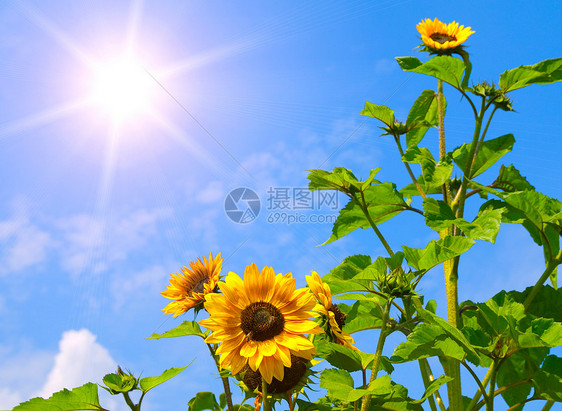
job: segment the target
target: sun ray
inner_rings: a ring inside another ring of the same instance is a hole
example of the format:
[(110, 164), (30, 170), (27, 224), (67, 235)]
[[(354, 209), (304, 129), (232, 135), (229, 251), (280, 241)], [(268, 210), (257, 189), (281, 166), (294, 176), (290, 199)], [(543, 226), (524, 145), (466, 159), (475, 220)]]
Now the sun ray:
[(222, 60), (228, 57), (243, 53), (255, 47), (260, 42), (250, 39), (246, 39), (204, 52), (198, 54), (174, 63), (167, 67), (161, 70), (156, 72), (155, 77), (163, 79), (169, 79), (188, 71), (203, 67), (214, 62)]
[(218, 166), (216, 159), (210, 156), (208, 152), (191, 137), (189, 136), (175, 124), (156, 111), (150, 113), (151, 118), (191, 156), (196, 158), (203, 164), (210, 167), (211, 169), (220, 174), (229, 173), (229, 171), (226, 171)]
[(92, 67), (94, 63), (94, 59), (77, 44), (55, 24), (36, 8), (26, 3), (21, 2), (20, 5), (28, 17), (41, 29), (55, 40), (57, 44), (61, 46), (69, 52), (88, 67)]
[(87, 99), (83, 99), (64, 103), (56, 106), (8, 123), (3, 126), (0, 130), (0, 140), (7, 135), (23, 131), (49, 123), (74, 113), (87, 107), (91, 104), (91, 100)]
[(139, 24), (142, 17), (142, 13), (144, 4), (143, 0), (132, 0), (131, 2), (129, 20), (127, 27), (126, 37), (125, 41), (125, 45), (126, 53), (129, 54), (133, 53), (135, 46)]

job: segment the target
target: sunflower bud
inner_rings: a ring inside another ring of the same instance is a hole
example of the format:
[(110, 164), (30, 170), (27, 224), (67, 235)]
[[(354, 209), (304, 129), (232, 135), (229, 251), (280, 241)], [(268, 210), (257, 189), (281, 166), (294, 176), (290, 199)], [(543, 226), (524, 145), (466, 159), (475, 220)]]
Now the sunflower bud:
[(412, 289), (411, 285), (406, 276), (402, 270), (396, 270), (391, 273), (387, 274), (387, 273), (379, 275), (377, 280), (376, 285), (380, 292), (384, 294), (396, 297), (402, 297), (407, 296), (412, 294)]
[(115, 373), (105, 375), (103, 378), (103, 381), (106, 386), (105, 389), (113, 395), (121, 393), (125, 393), (137, 389), (137, 379), (132, 373), (123, 371), (118, 365), (118, 367)]

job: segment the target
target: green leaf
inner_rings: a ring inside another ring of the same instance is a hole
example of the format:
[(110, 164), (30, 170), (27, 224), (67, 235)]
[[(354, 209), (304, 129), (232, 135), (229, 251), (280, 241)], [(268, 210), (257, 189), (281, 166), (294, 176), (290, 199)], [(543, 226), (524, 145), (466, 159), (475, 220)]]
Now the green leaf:
[(522, 176), (518, 170), (512, 165), (508, 166), (502, 165), (498, 176), (492, 185), (492, 187), (500, 189), (506, 192), (533, 190), (535, 189), (527, 180), (526, 178)]
[(470, 161), (469, 155), (471, 150), (472, 144), (465, 144), (453, 151), (453, 158), (455, 162), (463, 172), (466, 175), (470, 178), (473, 178), (481, 174), (494, 164), (502, 157), (512, 149), (515, 140), (512, 134), (507, 134), (497, 138), (485, 141), (479, 146), (477, 154), (471, 169), (470, 174), (468, 169)]
[(400, 363), (412, 361), (435, 356), (444, 356), (454, 358), (460, 361), (464, 359), (466, 355), (464, 349), (451, 338), (447, 334), (442, 328), (436, 325), (422, 323), (416, 326), (412, 332), (408, 335), (407, 340), (396, 347), (390, 360), (395, 363)]
[(406, 138), (407, 149), (414, 147), (422, 140), (430, 126), (437, 124), (438, 120), (437, 100), (435, 91), (431, 90), (424, 90), (414, 103), (408, 115), (406, 126), (419, 125), (407, 131)]
[(324, 340), (318, 339), (314, 341), (318, 356), (327, 360), (332, 366), (351, 372), (358, 371), (364, 369), (361, 356), (356, 351), (344, 346)]
[(351, 306), (341, 303), (337, 305), (346, 315), (346, 321), (343, 330), (350, 334), (369, 329), (381, 328), (382, 322), (382, 310), (380, 305), (371, 301), (358, 301)]
[[(547, 353), (544, 349), (527, 350), (516, 353), (503, 361), (501, 366), (498, 371), (497, 378), (498, 389), (499, 388), (513, 384), (529, 378), (535, 374)], [(530, 383), (515, 387), (503, 392), (502, 396), (508, 405), (512, 406), (526, 399), (531, 392), (532, 386)]]
[(394, 112), (387, 107), (383, 105), (376, 105), (369, 102), (365, 102), (365, 106), (364, 110), (362, 110), (360, 114), (366, 116), (372, 117), (377, 119), (381, 121), (389, 127), (393, 126), (395, 122)]
[(443, 375), (431, 382), (426, 389), (421, 399), (413, 402), (421, 404), (422, 403), (428, 398), (444, 384), (449, 382), (453, 380), (453, 378)]
[(420, 164), (422, 169), (423, 183), (421, 185), (425, 192), (430, 191), (434, 188), (440, 188), (452, 176), (453, 166), (450, 156), (446, 156), (437, 164), (430, 151), (426, 148), (413, 147), (404, 153), (403, 160), (409, 163)]
[(419, 314), (424, 320), (430, 324), (436, 325), (446, 332), (449, 337), (455, 341), (458, 345), (462, 347), (467, 355), (467, 359), (474, 363), (479, 364), (478, 358), (479, 358), (478, 354), (467, 339), (460, 330), (450, 324), (445, 320), (429, 311), (425, 310), (419, 313)]
[[(548, 285), (543, 285), (536, 296), (531, 303), (527, 310), (528, 313), (538, 317), (551, 318), (555, 321), (562, 322), (562, 288), (555, 289)], [(514, 291), (509, 291), (508, 296), (522, 305), (530, 293), (533, 287), (529, 287), (522, 292)]]
[(423, 249), (410, 248), (406, 246), (403, 247), (405, 257), (409, 265), (419, 271), (426, 271), (439, 264), (447, 260), (463, 253), (472, 247), (474, 241), (464, 237), (456, 236), (447, 236), (442, 239), (432, 241)]
[(397, 57), (396, 59), (402, 69), (406, 71), (414, 72), (429, 75), (438, 79), (440, 79), (458, 89), (461, 89), (461, 83), (464, 71), (465, 71), (465, 65), (462, 60), (449, 56), (437, 56), (424, 63), (415, 57)]
[(333, 269), (323, 277), (323, 281), (327, 283), (330, 287), (333, 296), (347, 292), (372, 290), (373, 287), (370, 281), (366, 280), (359, 281), (354, 279), (358, 274), (364, 271), (367, 267), (371, 265), (371, 260), (370, 256), (362, 255), (356, 255), (345, 258), (342, 263)]
[(210, 392), (200, 392), (188, 402), (189, 411), (201, 411), (205, 410), (218, 411), (222, 411), (221, 407), (217, 401), (214, 393)]
[(185, 336), (194, 335), (204, 338), (207, 338), (207, 334), (202, 332), (201, 328), (196, 321), (185, 321), (173, 329), (169, 330), (162, 334), (153, 333), (151, 337), (146, 339), (156, 339), (177, 337), (181, 337)]
[[(332, 172), (317, 169), (313, 170), (309, 170), (310, 172), (307, 178), (310, 180), (309, 185), (309, 190), (337, 190), (346, 193), (350, 193), (360, 191), (360, 183), (352, 172), (351, 170), (341, 167), (335, 167)], [(372, 173), (376, 174), (380, 169), (372, 170)]]
[[(369, 215), (373, 222), (377, 225), (387, 221), (407, 208), (407, 205), (393, 183), (383, 183), (375, 185), (371, 185), (363, 192)], [(348, 203), (339, 213), (338, 217), (333, 227), (331, 237), (321, 245), (328, 244), (343, 237), (358, 228), (369, 228), (370, 224), (366, 217), (357, 200), (353, 198)]]
[(439, 232), (451, 225), (455, 225), (464, 232), (467, 238), (475, 240), (484, 240), (494, 243), (499, 231), (504, 210), (492, 207), (486, 204), (486, 207), (482, 207), (478, 214), (472, 223), (469, 222), (462, 218), (457, 218), (449, 205), (442, 201), (427, 196), (423, 201), (425, 221), (426, 225), (436, 231)]
[(354, 389), (354, 381), (350, 374), (346, 371), (339, 369), (325, 369), (321, 374), (320, 387), (328, 390), (328, 395), (348, 403), (359, 400), (363, 396), (370, 394), (374, 396), (387, 397), (394, 393), (398, 388), (392, 385), (389, 374), (378, 378), (371, 382), (366, 389)]
[(553, 59), (548, 59), (534, 65), (522, 66), (502, 73), (500, 77), (499, 85), (503, 92), (507, 92), (511, 91), (534, 84), (550, 84), (562, 80), (562, 58), (557, 58)]
[(22, 403), (14, 408), (13, 411), (63, 411), (86, 410), (106, 410), (99, 405), (98, 388), (96, 384), (90, 383), (86, 383), (85, 385), (75, 388), (70, 391), (66, 389), (55, 393), (47, 399), (38, 397)]
[(167, 381), (177, 375), (188, 367), (191, 363), (186, 366), (182, 367), (172, 368), (164, 371), (160, 376), (146, 377), (140, 379), (139, 384), (140, 389), (144, 392), (146, 392), (155, 387)]
[(547, 357), (542, 365), (541, 369), (533, 378), (533, 382), (537, 393), (541, 395), (542, 398), (558, 402), (562, 402), (562, 358), (551, 355)]

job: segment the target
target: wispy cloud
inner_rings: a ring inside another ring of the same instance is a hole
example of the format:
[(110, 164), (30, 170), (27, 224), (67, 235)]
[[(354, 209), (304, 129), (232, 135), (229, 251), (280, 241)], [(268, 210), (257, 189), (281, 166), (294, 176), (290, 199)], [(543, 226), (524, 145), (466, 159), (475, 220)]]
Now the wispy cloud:
[(36, 225), (30, 222), (29, 218), (24, 215), (17, 215), (11, 219), (0, 221), (0, 276), (10, 273), (18, 272), (40, 263), (46, 258), (47, 250), (51, 244), (52, 240), (50, 234)]

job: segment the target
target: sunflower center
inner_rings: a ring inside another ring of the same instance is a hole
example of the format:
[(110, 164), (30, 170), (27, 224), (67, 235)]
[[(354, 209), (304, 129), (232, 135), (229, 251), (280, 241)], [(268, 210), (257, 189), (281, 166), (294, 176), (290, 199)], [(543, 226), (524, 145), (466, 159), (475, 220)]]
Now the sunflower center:
[[(291, 354), (291, 367), (284, 367), (284, 376), (282, 381), (280, 381), (274, 377), (268, 387), (268, 392), (275, 394), (282, 394), (290, 391), (301, 382), (302, 377), (306, 374), (307, 368), (307, 361)], [(260, 393), (262, 389), (262, 377), (259, 371), (254, 371), (246, 365), (246, 369), (243, 380), (250, 390), (254, 391), (257, 388)]]
[(457, 40), (455, 36), (449, 36), (448, 34), (440, 33), (434, 33), (430, 35), (430, 37), (431, 39), (441, 44), (443, 44), (448, 41), (455, 41)]
[(332, 304), (328, 310), (334, 313), (336, 322), (342, 331), (345, 324), (346, 317), (346, 314), (342, 312), (336, 304)]
[(205, 279), (201, 280), (198, 282), (196, 284), (190, 291), (190, 296), (194, 294), (195, 293), (203, 293), (204, 291), (205, 283), (206, 285), (209, 281), (209, 279), (207, 276)]
[(271, 339), (282, 332), (284, 327), (284, 318), (281, 312), (272, 304), (265, 302), (253, 302), (243, 310), (241, 314), (241, 327), (246, 336), (247, 340), (263, 341)]

